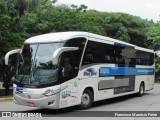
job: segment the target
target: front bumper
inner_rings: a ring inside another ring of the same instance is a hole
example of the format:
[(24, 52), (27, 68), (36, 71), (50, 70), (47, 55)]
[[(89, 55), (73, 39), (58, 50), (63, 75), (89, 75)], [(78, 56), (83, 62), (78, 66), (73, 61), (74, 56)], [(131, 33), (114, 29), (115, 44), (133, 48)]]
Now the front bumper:
[(41, 98), (36, 99), (32, 99), (30, 96), (33, 96), (33, 94), (30, 94), (29, 97), (29, 98), (22, 97), (20, 94), (13, 93), (14, 101), (16, 104), (28, 106), (35, 107), (45, 108), (54, 109), (58, 109), (59, 107), (59, 105), (60, 93), (58, 93), (54, 95)]

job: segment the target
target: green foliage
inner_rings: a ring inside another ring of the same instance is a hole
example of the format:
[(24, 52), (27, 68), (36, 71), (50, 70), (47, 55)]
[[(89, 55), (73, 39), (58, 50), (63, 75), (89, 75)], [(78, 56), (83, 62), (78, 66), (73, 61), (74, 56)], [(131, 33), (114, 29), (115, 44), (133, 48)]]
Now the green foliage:
[[(47, 33), (51, 32), (70, 31), (85, 31), (94, 33), (110, 37), (124, 41), (143, 47), (150, 48), (156, 50), (160, 50), (160, 22), (155, 23), (151, 21), (144, 20), (138, 17), (127, 14), (121, 13), (117, 13), (101, 12), (94, 10), (88, 10), (88, 7), (83, 4), (79, 6), (73, 5), (69, 6), (65, 5), (54, 6), (57, 0), (1, 0), (0, 3), (0, 47), (1, 53), (5, 54), (8, 51), (15, 48), (19, 48), (24, 41), (26, 39), (35, 35)], [(159, 61), (156, 66), (160, 66)], [(160, 69), (159, 67), (156, 68)]]
[(130, 42), (130, 38), (128, 32), (128, 30), (123, 26), (121, 26), (118, 30), (118, 32), (116, 34), (116, 38), (123, 41), (128, 42)]
[(159, 50), (160, 48), (160, 24), (158, 23), (156, 24), (151, 25), (153, 26), (150, 25), (148, 30), (148, 34), (147, 38), (150, 43), (148, 45), (149, 47), (155, 50)]

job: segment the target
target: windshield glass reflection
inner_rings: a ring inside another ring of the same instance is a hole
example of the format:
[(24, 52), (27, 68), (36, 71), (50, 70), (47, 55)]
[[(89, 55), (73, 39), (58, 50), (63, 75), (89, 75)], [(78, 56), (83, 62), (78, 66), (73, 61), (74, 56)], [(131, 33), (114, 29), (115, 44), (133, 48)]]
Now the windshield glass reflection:
[(52, 83), (57, 81), (58, 69), (53, 65), (52, 64), (52, 57), (55, 50), (63, 46), (63, 43), (52, 43), (48, 44), (28, 44), (24, 45), (24, 47), (22, 51), (22, 54), (19, 54), (17, 63), (17, 67), (16, 72), (15, 81), (19, 83), (24, 84), (40, 85), (45, 84)]

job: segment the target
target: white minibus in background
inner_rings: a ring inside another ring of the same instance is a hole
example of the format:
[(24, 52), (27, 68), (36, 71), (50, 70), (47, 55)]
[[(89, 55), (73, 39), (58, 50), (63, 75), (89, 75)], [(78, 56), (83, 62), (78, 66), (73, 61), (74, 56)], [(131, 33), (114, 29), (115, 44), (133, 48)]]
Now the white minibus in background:
[(17, 57), (15, 74), (13, 77), (13, 91), (14, 101), (16, 104), (37, 107), (45, 108), (58, 109), (67, 107), (77, 105), (82, 109), (86, 109), (90, 107), (94, 101), (96, 101), (130, 94), (137, 93), (141, 96), (147, 91), (153, 89), (154, 85), (155, 66), (154, 59), (154, 51), (136, 46), (131, 44), (107, 37), (102, 36), (86, 32), (78, 32), (62, 32), (45, 34), (29, 38), (23, 44), (21, 49), (12, 50), (6, 54), (5, 59), (5, 64), (8, 65), (9, 57), (10, 55), (15, 54)]

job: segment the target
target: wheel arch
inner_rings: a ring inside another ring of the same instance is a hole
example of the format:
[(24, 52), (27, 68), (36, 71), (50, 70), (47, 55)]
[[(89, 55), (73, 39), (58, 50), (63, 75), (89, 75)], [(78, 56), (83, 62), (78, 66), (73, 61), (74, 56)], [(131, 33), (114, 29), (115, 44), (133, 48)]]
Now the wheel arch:
[(80, 94), (82, 94), (79, 96), (82, 96), (83, 92), (87, 89), (91, 91), (93, 95), (93, 102), (95, 98), (95, 92), (93, 86), (89, 85), (87, 86), (85, 86), (82, 90)]
[[(84, 86), (84, 90), (83, 88), (80, 94), (81, 94), (80, 97), (81, 95), (80, 103), (78, 107), (78, 108), (82, 110), (83, 109), (87, 109), (91, 107), (94, 101), (94, 90), (92, 86), (86, 86), (85, 88)], [(88, 101), (87, 102), (85, 101), (86, 97)]]

